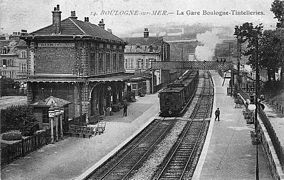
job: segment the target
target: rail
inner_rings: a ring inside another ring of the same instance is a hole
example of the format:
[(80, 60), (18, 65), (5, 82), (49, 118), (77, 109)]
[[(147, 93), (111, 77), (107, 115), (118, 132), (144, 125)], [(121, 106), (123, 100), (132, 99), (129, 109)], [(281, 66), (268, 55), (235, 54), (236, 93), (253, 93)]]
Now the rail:
[[(198, 150), (201, 145), (202, 147), (202, 138), (203, 140), (206, 133), (206, 126), (210, 123), (205, 120), (211, 112), (213, 102), (211, 98), (213, 94), (211, 90), (212, 88), (212, 81), (210, 73), (207, 73), (208, 76), (204, 75), (204, 85), (201, 93), (197, 103), (190, 117), (191, 121), (187, 123), (186, 127), (184, 129), (181, 134), (179, 139), (173, 147), (173, 149), (165, 160), (161, 169), (157, 171), (157, 173), (154, 179), (186, 179), (192, 177), (195, 167), (195, 159), (198, 155)], [(209, 88), (205, 87), (209, 86)]]

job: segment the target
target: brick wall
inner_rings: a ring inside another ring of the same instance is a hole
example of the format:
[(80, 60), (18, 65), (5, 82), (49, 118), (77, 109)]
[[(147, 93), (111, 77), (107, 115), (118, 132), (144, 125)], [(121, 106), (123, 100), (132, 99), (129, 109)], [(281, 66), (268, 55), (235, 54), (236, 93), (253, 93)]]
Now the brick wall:
[(36, 53), (35, 62), (35, 74), (39, 73), (50, 74), (72, 74), (73, 72), (74, 65), (75, 61), (75, 48), (67, 47), (38, 47), (36, 50), (35, 55)]

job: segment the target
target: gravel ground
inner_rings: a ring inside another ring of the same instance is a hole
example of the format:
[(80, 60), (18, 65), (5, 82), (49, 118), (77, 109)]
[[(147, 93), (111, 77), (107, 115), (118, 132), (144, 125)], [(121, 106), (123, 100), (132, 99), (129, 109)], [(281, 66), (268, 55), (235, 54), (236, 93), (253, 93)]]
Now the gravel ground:
[(140, 169), (135, 173), (131, 179), (136, 180), (144, 180), (151, 179), (157, 169), (157, 166), (162, 163), (164, 159), (176, 141), (177, 141), (178, 137), (182, 131), (187, 122), (185, 121), (178, 121), (175, 125), (171, 130), (171, 131), (166, 137), (158, 146), (156, 149), (150, 156)]

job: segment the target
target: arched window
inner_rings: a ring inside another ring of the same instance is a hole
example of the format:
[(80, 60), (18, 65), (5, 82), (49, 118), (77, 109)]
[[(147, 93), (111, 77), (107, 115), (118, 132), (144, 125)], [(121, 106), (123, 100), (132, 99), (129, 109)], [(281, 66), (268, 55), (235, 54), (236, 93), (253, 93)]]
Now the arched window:
[(21, 51), (21, 58), (27, 58), (27, 52), (25, 51)]

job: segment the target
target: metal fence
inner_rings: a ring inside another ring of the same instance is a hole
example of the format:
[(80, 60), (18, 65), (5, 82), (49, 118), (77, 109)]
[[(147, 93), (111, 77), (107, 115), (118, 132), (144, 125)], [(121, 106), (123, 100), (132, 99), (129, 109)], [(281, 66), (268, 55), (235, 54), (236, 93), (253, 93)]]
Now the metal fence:
[(263, 110), (262, 110), (260, 106), (258, 109), (259, 109), (258, 113), (268, 133), (273, 145), (279, 160), (283, 170), (284, 168), (284, 152), (280, 142), (275, 132), (271, 123)]
[(50, 143), (51, 141), (50, 129), (48, 129), (44, 131), (28, 137), (23, 139), (16, 143), (10, 144), (5, 144), (1, 143), (1, 167), (10, 163), (16, 159), (24, 156), (31, 152), (32, 152)]
[[(274, 148), (276, 152), (278, 158), (282, 167), (283, 170), (284, 168), (284, 152), (280, 142), (271, 123), (262, 108), (259, 105), (258, 112), (259, 116), (263, 123), (265, 127), (272, 142)], [(249, 95), (243, 91), (241, 89), (239, 92), (244, 99), (249, 99)]]

